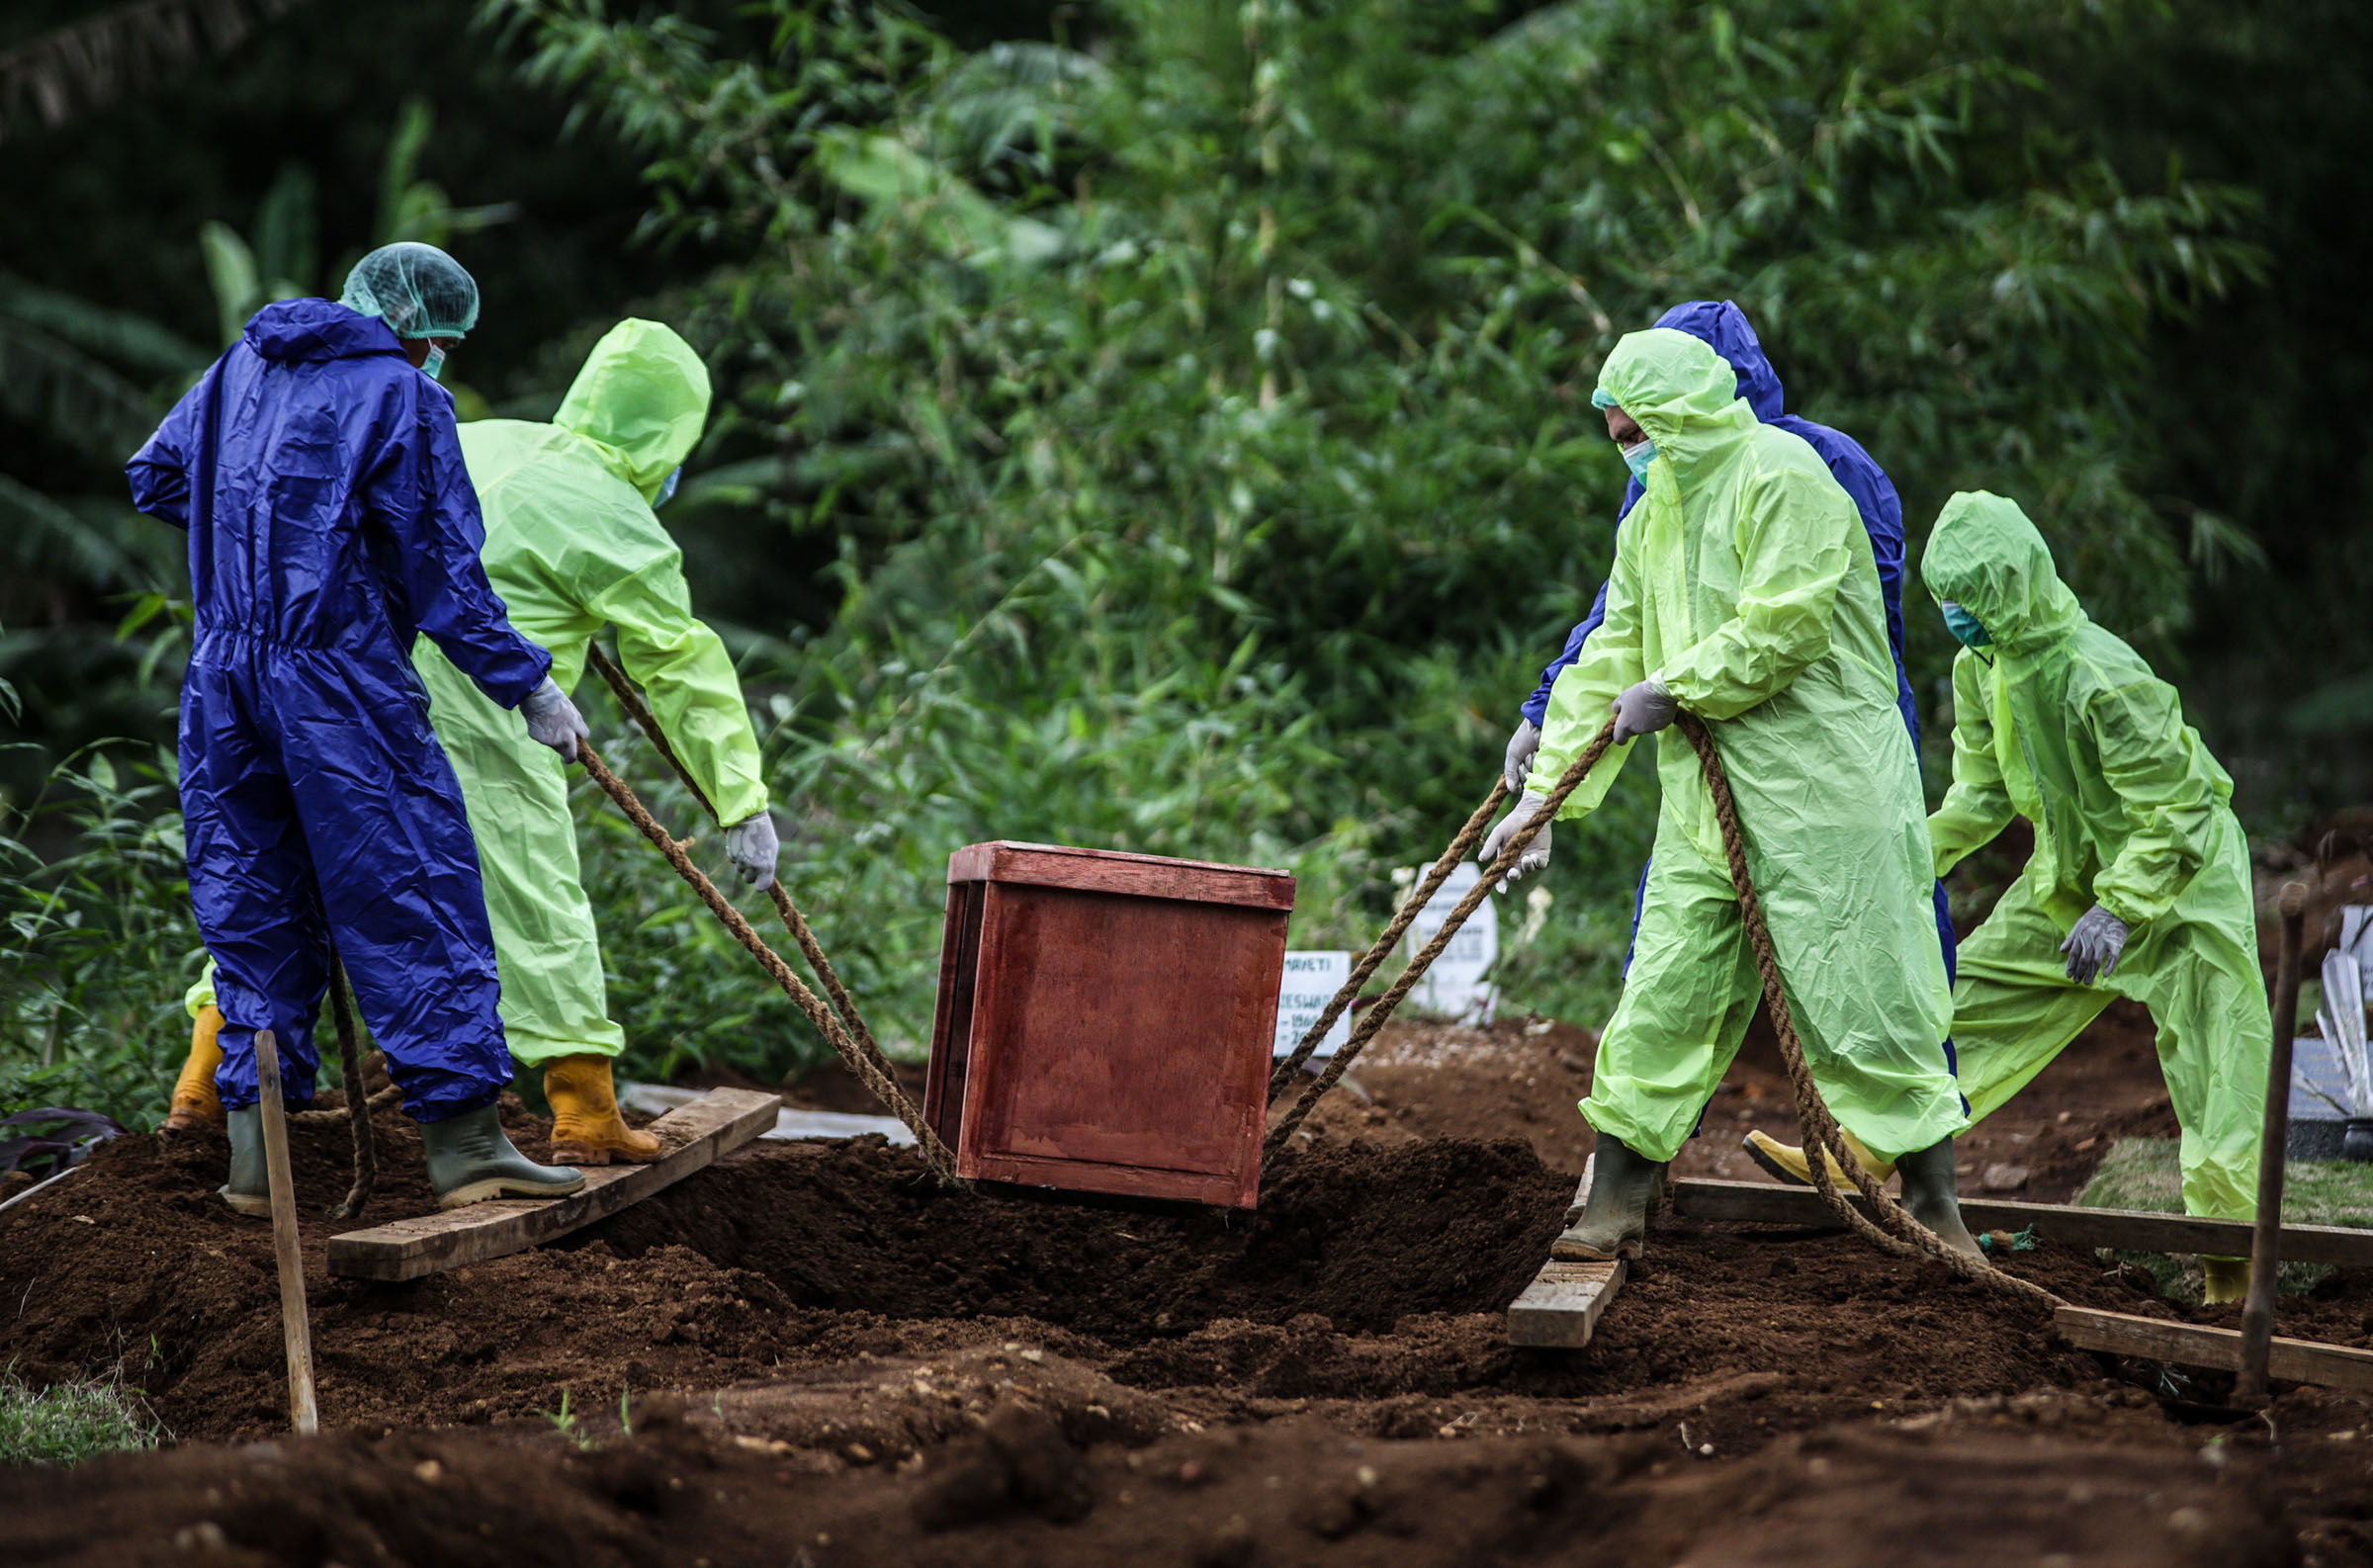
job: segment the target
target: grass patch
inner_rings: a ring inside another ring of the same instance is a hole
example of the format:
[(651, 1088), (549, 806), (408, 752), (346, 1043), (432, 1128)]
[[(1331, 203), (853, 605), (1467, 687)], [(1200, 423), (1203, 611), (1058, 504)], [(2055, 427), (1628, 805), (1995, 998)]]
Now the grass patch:
[(36, 1389), (10, 1369), (0, 1373), (0, 1465), (48, 1464), (69, 1465), (112, 1452), (155, 1447), (161, 1430), (137, 1393), (114, 1381), (72, 1380)]
[[(2170, 1213), (2182, 1213), (2178, 1140), (2140, 1138), (2120, 1140), (2111, 1150), (2077, 1200), (2082, 1206)], [(2319, 1161), (2289, 1163), (2285, 1173), (2283, 1216), (2286, 1223), (2373, 1227), (2373, 1165)], [(2170, 1299), (2198, 1304), (2201, 1273), (2195, 1260), (2156, 1253), (2118, 1251), (2112, 1256), (2148, 1270)], [(2330, 1264), (2285, 1263), (2279, 1267), (2278, 1290), (2284, 1293), (2307, 1293), (2332, 1274)]]

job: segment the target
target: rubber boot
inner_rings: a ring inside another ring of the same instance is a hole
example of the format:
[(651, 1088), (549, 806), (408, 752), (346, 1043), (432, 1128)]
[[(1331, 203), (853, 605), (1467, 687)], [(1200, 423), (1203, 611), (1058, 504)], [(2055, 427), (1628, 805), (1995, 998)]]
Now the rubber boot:
[(2204, 1276), (2203, 1304), (2216, 1305), (2236, 1303), (2245, 1300), (2252, 1277), (2251, 1261), (2246, 1258), (2203, 1256), (2201, 1260)]
[(582, 1188), (585, 1177), (573, 1169), (536, 1164), (517, 1152), (501, 1128), (497, 1106), (491, 1104), (437, 1122), (419, 1124), (430, 1182), (441, 1209), (452, 1209), (502, 1196), (538, 1198), (566, 1196)]
[(1954, 1250), (1981, 1259), (1985, 1254), (1964, 1224), (1958, 1206), (1952, 1138), (1946, 1138), (1924, 1150), (1902, 1156), (1895, 1166), (1902, 1178), (1902, 1207)]
[(223, 1058), (218, 1039), (224, 1017), (211, 1002), (202, 1008), (195, 1021), (189, 1055), (173, 1089), (168, 1115), (159, 1130), (169, 1132), (209, 1128), (221, 1131), (225, 1124), (225, 1116), (214, 1080)]
[[(1814, 1185), (1802, 1147), (1781, 1143), (1759, 1130), (1750, 1131), (1742, 1141), (1742, 1148), (1758, 1166), (1785, 1183), (1809, 1187)], [(1840, 1128), (1848, 1148), (1858, 1164), (1878, 1181), (1884, 1182), (1896, 1168), (1874, 1154), (1852, 1134)], [(1850, 1176), (1833, 1155), (1824, 1154), (1832, 1183), (1841, 1189), (1855, 1189)]]
[(1598, 1138), (1592, 1171), (1592, 1183), (1581, 1218), (1552, 1244), (1551, 1258), (1568, 1261), (1609, 1261), (1641, 1257), (1649, 1207), (1663, 1177), (1666, 1165), (1646, 1159), (1605, 1133)]
[(271, 1211), (268, 1173), (259, 1103), (229, 1111), (226, 1118), (230, 1147), (229, 1178), (218, 1192), (229, 1208), (242, 1215), (269, 1218)]
[(664, 1151), (658, 1137), (626, 1125), (615, 1097), (611, 1059), (601, 1055), (578, 1054), (552, 1060), (545, 1069), (544, 1088), (553, 1111), (552, 1154), (555, 1161), (574, 1166), (604, 1166), (612, 1163), (641, 1164), (658, 1160)]

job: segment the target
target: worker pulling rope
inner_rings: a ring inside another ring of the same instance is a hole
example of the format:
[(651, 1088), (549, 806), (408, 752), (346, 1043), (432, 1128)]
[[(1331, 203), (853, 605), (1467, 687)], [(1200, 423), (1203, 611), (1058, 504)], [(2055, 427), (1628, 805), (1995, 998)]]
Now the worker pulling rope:
[(578, 759), (593, 779), (663, 856), (742, 945), (754, 956), (838, 1054), (850, 1071), (914, 1133), (925, 1163), (944, 1183), (959, 1184), (953, 1155), (898, 1084), (890, 1064), (877, 1048), (858, 1045), (832, 1010), (759, 936), (747, 918), (691, 861), (684, 842), (672, 838), (632, 791), (605, 763), (590, 742), (578, 742)]
[[(1808, 1159), (1819, 1197), (1853, 1233), (1892, 1256), (1935, 1258), (1956, 1274), (2046, 1311), (2066, 1304), (2052, 1292), (1949, 1247), (1889, 1196), (1853, 1156), (1806, 1066), (1769, 931), (1751, 879), (1734, 798), (1714, 739), (1697, 716), (1684, 713), (1675, 721), (1699, 757), (1720, 828), (1741, 915), (1795, 1094), (1803, 1143), (1809, 1154), (1826, 1149), (1851, 1176), (1871, 1211), (1867, 1217), (1832, 1183), (1825, 1159)], [(1432, 939), (1370, 1009), (1319, 1081), (1308, 1089), (1267, 1137), (1266, 1158), (1273, 1161), (1320, 1098), (1332, 1088), (1500, 879), (1487, 875), (1455, 907)], [(1529, 821), (1513, 831), (1501, 850), (1501, 859), (1513, 864), (1609, 749), (1613, 734), (1612, 720), (1590, 741)], [(1442, 863), (1456, 863), (1480, 836), (1480, 826), (1507, 791), (1503, 781), (1455, 838)], [(1357, 974), (1329, 1006), (1338, 1015), (1361, 984)]]

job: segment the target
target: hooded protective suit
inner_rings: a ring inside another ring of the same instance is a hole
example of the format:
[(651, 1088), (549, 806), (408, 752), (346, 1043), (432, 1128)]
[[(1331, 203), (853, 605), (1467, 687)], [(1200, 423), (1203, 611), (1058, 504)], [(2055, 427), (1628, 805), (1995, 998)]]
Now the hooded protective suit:
[[(622, 663), (642, 685), (679, 755), (729, 824), (766, 809), (758, 748), (732, 663), (717, 636), (693, 616), (678, 550), (653, 511), (652, 500), (698, 441), (712, 396), (706, 369), (692, 348), (665, 325), (628, 318), (596, 344), (552, 424), (493, 419), (463, 426), (460, 441), (486, 519), (485, 566), (520, 627), (553, 652), (553, 679), (571, 690), (582, 672), (588, 644), (605, 623), (616, 627)], [(582, 886), (565, 763), (486, 700), (462, 671), (424, 643), (416, 653), (437, 732), (452, 756), (478, 838), (502, 984), (501, 1008), (513, 1057), (530, 1066), (580, 1053), (616, 1057), (625, 1037), (607, 1014), (603, 964), (590, 906)]]
[[(1931, 920), (1924, 806), (1910, 740), (1895, 708), (1885, 609), (1869, 538), (1849, 498), (1805, 442), (1757, 421), (1729, 367), (1701, 339), (1664, 327), (1626, 335), (1608, 358), (1599, 384), (1657, 443), (1643, 502), (1620, 535), (1605, 621), (1555, 683), (1529, 787), (1544, 792), (1602, 724), (1614, 697), (1651, 677), (1714, 734), (1736, 793), (1750, 863), (1810, 1065), (1841, 1123), (1884, 1157), (1927, 1149), (1966, 1124), (1941, 1044), (1949, 1018), (1949, 986)], [(1736, 1051), (1760, 993), (1709, 794), (1687, 740), (1670, 730), (1658, 736), (1662, 805), (1630, 974), (1602, 1043), (1586, 1120), (1652, 1161), (1674, 1156)], [(1598, 805), (1630, 747), (1615, 748), (1564, 807), (1574, 817)]]
[[(2046, 543), (2015, 502), (1984, 492), (1962, 492), (1946, 504), (1921, 561), (1929, 591), (1976, 614), (1993, 641), (1956, 658), (1953, 785), (1929, 826), (1938, 875), (2000, 832), (2015, 811), (2033, 824), (2035, 848), (2021, 875), (1962, 949), (1954, 1011), (1964, 1088), (1978, 1118), (2013, 1096), (2117, 997), (2131, 998), (2152, 1009), (2160, 1060), (2180, 1125), (2184, 1203), (2192, 1215), (2243, 1220), (2252, 1217), (2272, 1025), (2258, 961), (2247, 841), (2229, 808), (2232, 781), (2183, 720), (2178, 697), (2126, 643), (2092, 623), (2057, 574)], [(2074, 921), (2097, 902), (2133, 929), (2115, 972), (2089, 986), (2069, 980), (2059, 947)]]
[[(1870, 541), (1882, 589), (1896, 685), (1896, 703), (1917, 754), (1920, 737), (1917, 709), (1903, 661), (1904, 625), (1901, 599), (1905, 566), (1905, 544), (1899, 497), (1885, 470), (1854, 440), (1839, 430), (1786, 412), (1783, 385), (1743, 311), (1731, 302), (1693, 301), (1668, 309), (1654, 325), (1686, 332), (1710, 344), (1736, 374), (1737, 395), (1748, 402), (1758, 420), (1809, 443), (1854, 503)], [(1572, 629), (1558, 657), (1544, 668), (1538, 686), (1521, 708), (1536, 727), (1543, 724), (1553, 684), (1561, 671), (1575, 661), (1588, 639), (1606, 617), (1607, 588), (1603, 583), (1588, 615)], [(1934, 916), (1949, 975), (1954, 971), (1956, 939), (1941, 881), (1932, 890)], [(1617, 520), (1627, 518), (1644, 492), (1635, 478), (1628, 483)]]
[(408, 653), (417, 635), (438, 646), (495, 707), (514, 707), (543, 680), (551, 658), (512, 629), (478, 561), (483, 527), (456, 438), (450, 394), (411, 367), (387, 323), (323, 300), (299, 300), (268, 305), (181, 400), (127, 468), (135, 506), (188, 530), (196, 630), (180, 705), (180, 785), (193, 907), (219, 975), (221, 1103), (235, 1110), (256, 1100), (255, 1029), (275, 1030), (290, 1097), (309, 1098), (318, 1065), (311, 1038), (333, 937), (361, 1006), (415, 1118), (437, 1122), (491, 1102), (511, 1077), (496, 1005), (497, 978), (470, 824)]

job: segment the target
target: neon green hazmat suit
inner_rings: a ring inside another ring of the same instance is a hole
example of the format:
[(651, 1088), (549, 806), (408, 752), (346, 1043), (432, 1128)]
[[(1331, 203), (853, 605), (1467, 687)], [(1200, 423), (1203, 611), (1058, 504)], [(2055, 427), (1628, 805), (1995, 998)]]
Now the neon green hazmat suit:
[[(592, 351), (551, 424), (491, 419), (461, 426), (461, 447), (485, 522), (484, 567), (517, 629), (553, 653), (553, 679), (571, 690), (583, 670), (588, 643), (605, 623), (616, 627), (623, 667), (641, 683), (679, 755), (729, 825), (767, 809), (760, 755), (732, 662), (717, 636), (692, 615), (680, 555), (650, 503), (700, 436), (712, 395), (705, 367), (689, 345), (663, 324), (628, 318), (609, 331)], [(565, 765), (423, 640), (412, 656), (430, 696), (432, 725), (453, 762), (477, 841), (501, 981), (499, 1008), (513, 1057), (530, 1067), (578, 1053), (615, 1057), (624, 1047), (624, 1033), (607, 1015), (604, 969), (591, 910), (581, 884)]]
[[(1953, 785), (1929, 826), (1938, 876), (2000, 832), (2015, 812), (2034, 825), (2034, 853), (1986, 920), (1962, 945), (1953, 1023), (1963, 1089), (1980, 1118), (2017, 1093), (2117, 997), (2133, 998), (2153, 1013), (2161, 1067), (2180, 1125), (2183, 1197), (2189, 1214), (2245, 1221), (2252, 1217), (2271, 1035), (2269, 1008), (2258, 961), (2247, 841), (2230, 808), (2232, 781), (2183, 719), (2177, 694), (2123, 641), (2092, 623), (2057, 574), (2046, 542), (2015, 502), (1984, 492), (1962, 492), (1947, 502), (1922, 558), (1923, 580), (1939, 601), (1956, 601), (1982, 622), (1993, 643), (1956, 658)], [(2075, 920), (2097, 903), (2132, 928), (2115, 971), (2090, 986), (2068, 980), (2060, 945)]]
[[(1869, 540), (1854, 504), (1806, 442), (1757, 420), (1728, 367), (1706, 342), (1674, 329), (1629, 333), (1607, 359), (1599, 385), (1657, 444), (1643, 499), (1620, 533), (1605, 623), (1555, 684), (1529, 788), (1545, 792), (1602, 725), (1617, 694), (1650, 676), (1711, 730), (1736, 794), (1748, 857), (1808, 1061), (1841, 1124), (1888, 1158), (1929, 1148), (1967, 1124), (1944, 1052), (1950, 994), (1933, 920), (1924, 803), (1911, 744), (1899, 713), (1881, 586)], [(1761, 992), (1701, 766), (1684, 736), (1670, 728), (1657, 737), (1662, 802), (1631, 970), (1601, 1046), (1584, 1118), (1648, 1160), (1669, 1161), (1687, 1138), (1738, 1048)], [(1631, 747), (1615, 748), (1564, 807), (1570, 818), (1598, 805)]]

